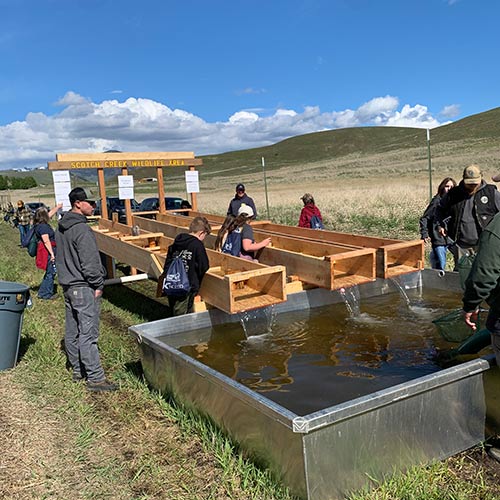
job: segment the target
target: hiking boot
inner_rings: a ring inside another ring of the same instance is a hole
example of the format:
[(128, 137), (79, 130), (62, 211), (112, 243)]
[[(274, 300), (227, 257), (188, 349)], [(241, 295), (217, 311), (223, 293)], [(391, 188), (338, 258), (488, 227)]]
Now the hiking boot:
[(95, 382), (87, 381), (87, 388), (89, 391), (96, 392), (114, 391), (118, 389), (117, 385), (111, 382), (106, 379), (103, 380), (98, 382)]

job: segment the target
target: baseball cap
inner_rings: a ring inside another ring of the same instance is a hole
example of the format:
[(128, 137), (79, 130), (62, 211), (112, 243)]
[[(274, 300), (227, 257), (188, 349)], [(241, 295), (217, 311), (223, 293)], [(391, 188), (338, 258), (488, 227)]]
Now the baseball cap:
[(463, 180), (464, 184), (479, 184), (482, 179), (482, 174), (480, 169), (478, 165), (472, 164), (465, 168), (463, 174)]
[(96, 201), (88, 199), (87, 195), (84, 189), (83, 188), (75, 187), (69, 194), (69, 200), (72, 205), (77, 201), (86, 201), (91, 204), (92, 204), (96, 203), (94, 202)]
[(243, 191), (244, 193), (245, 189), (245, 187), (242, 183), (238, 183), (240, 184), (237, 184), (236, 189), (237, 193), (239, 191)]
[(245, 214), (249, 217), (253, 217), (254, 216), (254, 212), (251, 206), (249, 206), (243, 203), (238, 210), (238, 216), (244, 214)]

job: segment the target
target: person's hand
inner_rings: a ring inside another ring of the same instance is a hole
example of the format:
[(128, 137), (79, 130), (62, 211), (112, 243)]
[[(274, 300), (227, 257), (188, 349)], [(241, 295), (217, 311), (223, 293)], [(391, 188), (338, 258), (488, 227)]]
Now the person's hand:
[(476, 309), (475, 311), (469, 312), (462, 311), (462, 315), (465, 323), (466, 323), (467, 327), (468, 325), (474, 332), (477, 328), (475, 321), (476, 322), (478, 318), (478, 310)]
[(446, 232), (445, 228), (441, 227), (439, 227), (438, 230), (439, 234), (444, 237), (445, 235), (446, 237)]
[(103, 290), (95, 290), (95, 295), (94, 293), (95, 298), (101, 297), (103, 293)]
[(266, 247), (270, 245), (271, 245), (271, 237), (269, 237), (263, 240), (263, 242), (264, 246)]
[(422, 238), (425, 243), (429, 243), (431, 242), (431, 238), (429, 237), (424, 237), (426, 238)]

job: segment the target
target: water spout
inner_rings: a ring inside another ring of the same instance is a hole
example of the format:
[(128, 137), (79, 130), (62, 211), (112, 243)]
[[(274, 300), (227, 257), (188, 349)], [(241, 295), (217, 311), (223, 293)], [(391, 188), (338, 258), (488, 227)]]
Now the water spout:
[(350, 316), (351, 318), (360, 316), (360, 296), (359, 287), (356, 285), (345, 289), (347, 288), (341, 288), (338, 290), (344, 302)]
[(406, 292), (405, 287), (398, 277), (394, 277), (396, 278), (389, 278), (390, 281), (394, 284), (401, 296), (404, 300), (408, 308), (411, 308), (411, 303), (408, 295)]
[(245, 311), (238, 313), (239, 319), (246, 337), (261, 335), (271, 333), (277, 314), (273, 305), (267, 307), (256, 309), (249, 311)]

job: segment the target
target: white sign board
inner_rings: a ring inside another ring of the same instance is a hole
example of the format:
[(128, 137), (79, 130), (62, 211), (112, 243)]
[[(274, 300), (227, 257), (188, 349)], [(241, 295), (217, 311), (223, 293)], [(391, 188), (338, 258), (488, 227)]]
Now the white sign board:
[(119, 198), (123, 200), (126, 199), (134, 199), (134, 181), (132, 175), (119, 175), (118, 178)]
[(52, 172), (54, 187), (54, 192), (55, 196), (56, 204), (63, 203), (62, 211), (67, 211), (71, 210), (71, 205), (69, 201), (69, 193), (71, 190), (71, 186), (70, 175), (69, 171), (64, 171), (54, 171)]
[(192, 171), (188, 170), (190, 171), (185, 171), (186, 189), (187, 193), (198, 193), (199, 191), (199, 180), (198, 171)]

